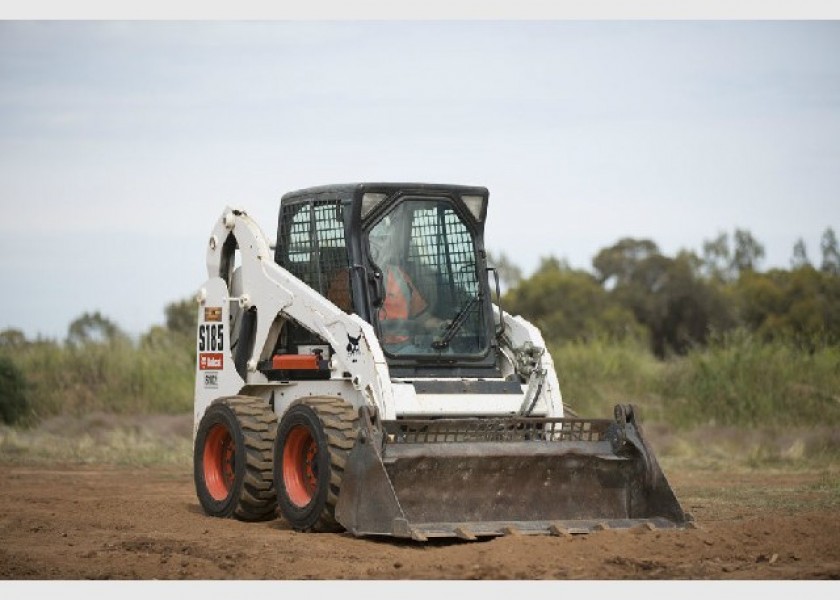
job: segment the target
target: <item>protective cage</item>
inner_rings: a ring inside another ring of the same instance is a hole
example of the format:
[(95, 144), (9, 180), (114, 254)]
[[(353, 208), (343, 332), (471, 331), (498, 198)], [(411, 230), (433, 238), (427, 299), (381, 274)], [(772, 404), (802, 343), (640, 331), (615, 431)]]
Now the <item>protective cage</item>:
[(529, 418), (514, 418), (499, 418), (409, 419), (385, 422), (384, 427), (388, 442), (397, 444), (420, 443), (522, 441), (586, 441), (591, 442), (606, 441), (609, 429), (613, 422), (606, 420)]
[(325, 200), (290, 203), (282, 206), (275, 255), (275, 261), (322, 295), (329, 298), (344, 310), (351, 310), (352, 304), (351, 290), (349, 284), (349, 266), (341, 204), (338, 200)]

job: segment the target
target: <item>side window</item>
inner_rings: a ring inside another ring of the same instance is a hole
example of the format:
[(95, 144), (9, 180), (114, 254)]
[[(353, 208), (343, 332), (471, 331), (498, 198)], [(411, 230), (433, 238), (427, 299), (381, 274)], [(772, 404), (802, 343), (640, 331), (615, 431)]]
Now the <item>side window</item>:
[(348, 262), (340, 200), (331, 200), (288, 204), (282, 208), (282, 221), (279, 245), (282, 249), (279, 255), (281, 265), (320, 293), (326, 296), (344, 310), (351, 308)]
[(443, 225), (448, 246), (448, 254), (451, 265), (453, 281), (457, 287), (472, 295), (477, 295), (479, 291), (476, 273), (475, 253), (472, 236), (463, 221), (451, 208), (447, 208), (444, 214)]
[(384, 299), (376, 314), (379, 335), (387, 356), (412, 356), (446, 353), (476, 356), (484, 353), (488, 347), (484, 313), (476, 264), (475, 240), (466, 222), (461, 218), (452, 202), (447, 198), (411, 199), (398, 204), (371, 227), (367, 238), (371, 260), (383, 270)]
[[(410, 246), (409, 253), (410, 258), (424, 266), (431, 266), (438, 270), (439, 256), (439, 239), (437, 221), (437, 210), (435, 206), (428, 208), (421, 208), (414, 211), (411, 226)], [(445, 264), (441, 265), (445, 269)]]
[(344, 311), (348, 312), (352, 311), (352, 302), (348, 255), (345, 241), (344, 226), (340, 201), (329, 201), (314, 203), (314, 217), (319, 274), (319, 284), (317, 289), (331, 301)]
[(284, 216), (291, 216), (291, 221), (286, 242), (287, 253), (286, 254), (288, 262), (296, 265), (307, 264), (311, 261), (312, 255), (311, 224), (311, 204), (305, 204), (301, 205), (294, 205), (287, 207)]
[(448, 282), (461, 292), (465, 292), (472, 296), (478, 293), (473, 237), (462, 220), (451, 206), (443, 204), (415, 210), (411, 224), (411, 241), (408, 258), (422, 267), (431, 267), (435, 272), (440, 274), (442, 282)]

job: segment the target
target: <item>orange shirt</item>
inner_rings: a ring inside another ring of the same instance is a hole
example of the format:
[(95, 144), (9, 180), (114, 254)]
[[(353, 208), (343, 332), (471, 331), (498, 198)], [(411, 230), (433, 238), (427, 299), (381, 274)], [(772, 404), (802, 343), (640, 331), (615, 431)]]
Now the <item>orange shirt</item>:
[[(407, 320), (420, 314), (427, 308), (428, 304), (413, 283), (410, 277), (400, 267), (388, 267), (386, 281), (386, 297), (379, 311), (379, 321), (398, 320)], [(401, 343), (408, 340), (408, 335), (392, 335), (384, 335), (385, 343)]]

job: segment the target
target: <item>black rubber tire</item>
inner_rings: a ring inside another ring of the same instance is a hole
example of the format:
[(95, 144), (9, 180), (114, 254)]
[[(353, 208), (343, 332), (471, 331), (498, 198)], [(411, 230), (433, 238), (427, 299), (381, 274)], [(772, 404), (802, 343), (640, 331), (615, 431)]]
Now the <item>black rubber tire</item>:
[[(233, 517), (245, 521), (261, 521), (276, 517), (276, 492), (273, 484), (272, 449), (277, 427), (277, 416), (262, 398), (242, 396), (234, 396), (216, 399), (207, 409), (199, 424), (194, 445), (194, 478), (197, 496), (202, 507), (208, 515), (221, 518)], [(232, 453), (232, 470), (229, 466), (228, 478), (221, 488), (212, 481), (212, 470), (223, 470), (213, 455), (214, 440), (225, 436)], [(205, 465), (205, 456), (211, 464)]]
[[(279, 513), (296, 531), (331, 532), (343, 531), (343, 527), (335, 520), (335, 511), (348, 456), (355, 442), (358, 426), (358, 412), (350, 404), (340, 398), (322, 397), (313, 397), (295, 401), (283, 416), (278, 427), (276, 441), (274, 445), (274, 480), (276, 484)], [(300, 431), (305, 428), (315, 446), (313, 470), (316, 483), (308, 502), (304, 504), (291, 500), (295, 493), (284, 475), (284, 451), (295, 436), (294, 431)]]

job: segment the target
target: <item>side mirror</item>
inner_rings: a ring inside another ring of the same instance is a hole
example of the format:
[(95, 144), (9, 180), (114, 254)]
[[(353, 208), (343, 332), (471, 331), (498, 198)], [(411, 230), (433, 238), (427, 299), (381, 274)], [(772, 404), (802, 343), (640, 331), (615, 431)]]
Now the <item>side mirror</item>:
[(503, 311), (501, 301), (501, 295), (499, 277), (497, 269), (494, 267), (486, 267), (487, 272), (492, 272), (495, 282), (496, 301), (499, 311), (499, 322), (496, 326), (496, 333), (497, 337), (502, 335), (505, 329), (504, 322)]
[(373, 306), (378, 308), (384, 303), (386, 292), (382, 272), (378, 270), (375, 270), (370, 273), (368, 278), (373, 284)]

